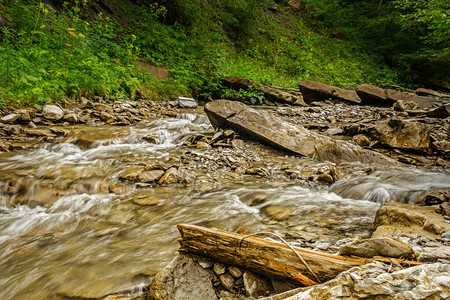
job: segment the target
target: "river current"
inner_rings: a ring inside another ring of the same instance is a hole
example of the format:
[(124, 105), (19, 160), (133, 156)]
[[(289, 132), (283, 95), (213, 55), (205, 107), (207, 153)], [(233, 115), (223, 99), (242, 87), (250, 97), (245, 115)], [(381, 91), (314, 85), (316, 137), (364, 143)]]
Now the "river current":
[[(75, 132), (74, 137), (61, 144), (48, 144), (36, 149), (19, 150), (0, 154), (0, 299), (65, 299), (69, 297), (97, 298), (133, 285), (146, 284), (153, 275), (176, 256), (178, 232), (175, 224), (190, 223), (245, 233), (249, 232), (266, 231), (283, 234), (289, 233), (292, 237), (315, 242), (321, 241), (333, 244), (340, 239), (357, 235), (368, 237), (375, 213), (381, 202), (393, 201), (412, 202), (425, 191), (450, 187), (450, 172), (442, 170), (425, 170), (379, 166), (368, 175), (347, 176), (330, 187), (307, 187), (293, 183), (267, 180), (255, 182), (222, 183), (206, 190), (197, 190), (190, 186), (178, 185), (156, 188), (129, 186), (120, 194), (110, 192), (109, 186), (120, 181), (119, 176), (125, 170), (152, 164), (169, 163), (184, 152), (182, 145), (192, 134), (212, 131), (206, 116), (199, 114), (185, 114), (175, 118), (149, 120), (142, 124), (126, 127), (102, 127), (74, 126), (68, 129)], [(292, 215), (288, 220), (277, 221), (269, 218), (265, 211), (267, 205), (289, 207)], [(294, 166), (303, 164), (304, 158), (280, 156), (263, 157), (273, 164), (280, 160)], [(132, 199), (153, 199), (153, 205), (140, 205)], [(148, 136), (155, 138), (157, 143), (145, 142)]]

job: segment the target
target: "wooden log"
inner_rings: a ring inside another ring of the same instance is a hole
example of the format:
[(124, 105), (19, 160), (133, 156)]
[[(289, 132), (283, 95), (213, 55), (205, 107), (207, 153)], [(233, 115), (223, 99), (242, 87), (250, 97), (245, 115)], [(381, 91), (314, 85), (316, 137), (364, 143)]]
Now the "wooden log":
[[(334, 278), (340, 273), (353, 267), (369, 263), (372, 259), (356, 257), (347, 257), (314, 251), (297, 247), (293, 247), (314, 272), (315, 276), (309, 269), (288, 246), (275, 242), (254, 237), (247, 237), (243, 235), (194, 225), (180, 224), (176, 226), (181, 234), (179, 251), (199, 255), (264, 274), (281, 278), (308, 286), (317, 284), (317, 277), (321, 283)], [(377, 258), (377, 261), (383, 261), (383, 258)], [(413, 262), (407, 262), (411, 264), (421, 264)], [(389, 262), (389, 257), (384, 260)]]

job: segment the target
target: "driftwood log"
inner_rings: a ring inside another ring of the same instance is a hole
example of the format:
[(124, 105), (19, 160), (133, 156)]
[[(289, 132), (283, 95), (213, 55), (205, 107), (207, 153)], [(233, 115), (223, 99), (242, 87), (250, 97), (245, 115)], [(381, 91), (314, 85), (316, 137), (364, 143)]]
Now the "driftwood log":
[[(306, 263), (306, 266), (288, 246), (275, 242), (254, 237), (247, 237), (243, 235), (194, 225), (179, 224), (178, 229), (181, 235), (179, 251), (198, 255), (271, 276), (286, 279), (292, 282), (308, 286), (327, 281), (334, 278), (340, 273), (353, 267), (365, 264), (375, 260), (358, 257), (347, 257), (293, 247)], [(375, 258), (379, 261), (390, 262), (390, 258)], [(409, 265), (421, 264), (416, 262), (405, 262)], [(314, 274), (309, 271), (314, 270)]]

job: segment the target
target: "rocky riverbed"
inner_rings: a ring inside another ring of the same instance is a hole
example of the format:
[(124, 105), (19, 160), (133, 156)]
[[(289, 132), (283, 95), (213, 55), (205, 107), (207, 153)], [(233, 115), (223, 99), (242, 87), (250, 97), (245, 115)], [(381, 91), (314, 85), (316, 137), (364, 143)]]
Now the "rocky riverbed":
[[(346, 255), (372, 251), (377, 255), (387, 255), (376, 250), (387, 248), (385, 238), (390, 237), (401, 242), (411, 259), (439, 264), (430, 273), (450, 263), (449, 242), (450, 155), (448, 98), (432, 96), (429, 107), (423, 108), (399, 101), (388, 107), (354, 105), (330, 99), (303, 106), (268, 106), (257, 110), (284, 124), (299, 128), (327, 143), (333, 143), (386, 159), (386, 163), (344, 160), (339, 163), (331, 159), (301, 156), (251, 134), (241, 127), (211, 126), (202, 106), (189, 99), (168, 102), (134, 101), (109, 102), (99, 98), (67, 103), (63, 107), (47, 105), (42, 111), (26, 108), (10, 112), (1, 117), (0, 130), (0, 192), (2, 220), (0, 224), (3, 273), (0, 278), (4, 288), (0, 295), (6, 299), (93, 298), (122, 299), (146, 297), (155, 274), (175, 257), (177, 232), (174, 224), (184, 222), (248, 234), (263, 231), (276, 232), (296, 246), (337, 254), (347, 244)], [(211, 294), (224, 299), (265, 296), (286, 291), (296, 287), (232, 266), (215, 267), (221, 263), (194, 258), (182, 264), (190, 265), (209, 280)], [(390, 265), (373, 265), (374, 274), (392, 273), (393, 283), (400, 268), (394, 262)], [(164, 290), (162, 283), (178, 272), (181, 264), (176, 262), (153, 282)], [(154, 299), (193, 299), (186, 290), (166, 296), (157, 296), (153, 287)], [(254, 294), (251, 288), (255, 281), (265, 285)], [(350, 274), (361, 277), (359, 269)], [(383, 240), (370, 244), (370, 238)], [(393, 200), (402, 204), (384, 204)], [(125, 287), (140, 283), (135, 289)], [(440, 289), (449, 287), (443, 283)]]

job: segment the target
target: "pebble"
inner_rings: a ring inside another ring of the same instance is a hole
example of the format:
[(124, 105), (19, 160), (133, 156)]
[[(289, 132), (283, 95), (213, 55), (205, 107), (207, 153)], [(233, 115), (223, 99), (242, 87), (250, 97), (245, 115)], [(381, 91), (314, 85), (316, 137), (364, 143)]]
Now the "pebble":
[(224, 274), (226, 271), (226, 266), (222, 263), (215, 263), (213, 267), (213, 272), (214, 270), (215, 274), (220, 275)]

